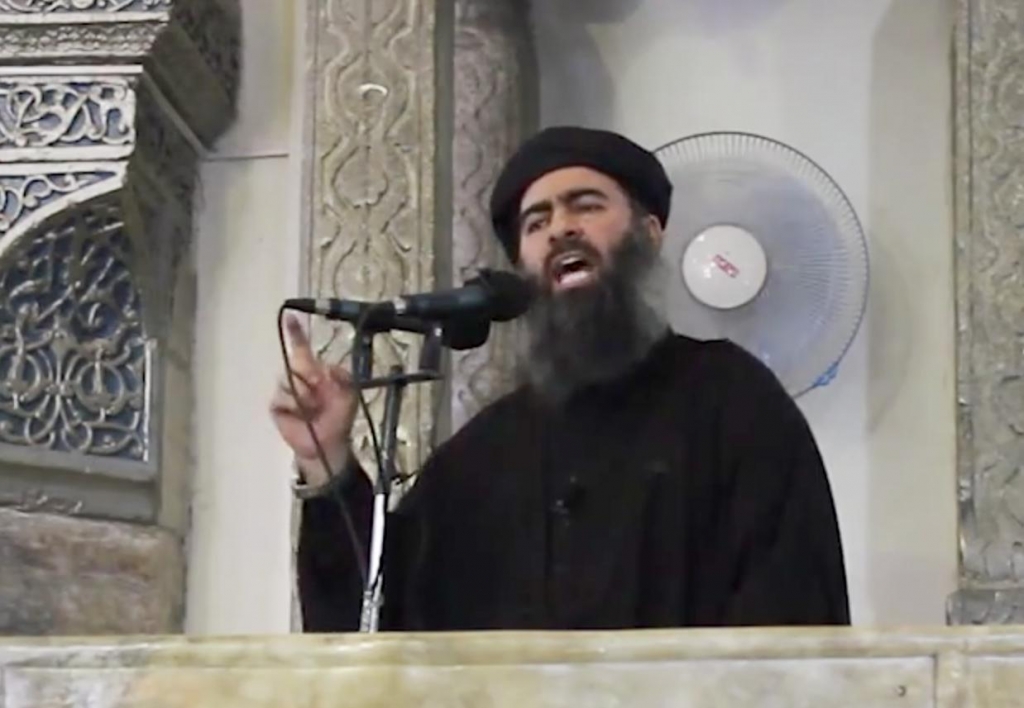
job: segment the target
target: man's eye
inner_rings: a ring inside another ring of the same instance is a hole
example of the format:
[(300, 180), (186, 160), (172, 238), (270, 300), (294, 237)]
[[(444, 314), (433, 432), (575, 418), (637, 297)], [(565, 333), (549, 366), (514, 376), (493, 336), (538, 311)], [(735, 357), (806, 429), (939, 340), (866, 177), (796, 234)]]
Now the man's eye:
[(541, 219), (533, 219), (527, 221), (523, 226), (523, 232), (529, 234), (534, 232), (539, 229), (541, 223)]
[(603, 204), (598, 201), (586, 201), (578, 204), (577, 207), (580, 211), (586, 212), (590, 212), (597, 211), (603, 208)]

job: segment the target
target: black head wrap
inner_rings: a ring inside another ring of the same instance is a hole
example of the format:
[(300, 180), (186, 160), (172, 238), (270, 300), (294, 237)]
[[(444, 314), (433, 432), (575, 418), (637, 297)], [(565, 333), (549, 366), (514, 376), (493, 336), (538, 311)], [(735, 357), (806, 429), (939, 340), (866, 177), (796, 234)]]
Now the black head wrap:
[(669, 216), (672, 186), (660, 162), (654, 154), (622, 136), (608, 131), (576, 127), (552, 127), (538, 133), (523, 143), (506, 164), (495, 185), (490, 202), (492, 225), (512, 263), (518, 260), (519, 243), (518, 218), (522, 196), (533, 182), (550, 172), (561, 168), (579, 166), (592, 168), (616, 180), (624, 190), (659, 220), (664, 228)]

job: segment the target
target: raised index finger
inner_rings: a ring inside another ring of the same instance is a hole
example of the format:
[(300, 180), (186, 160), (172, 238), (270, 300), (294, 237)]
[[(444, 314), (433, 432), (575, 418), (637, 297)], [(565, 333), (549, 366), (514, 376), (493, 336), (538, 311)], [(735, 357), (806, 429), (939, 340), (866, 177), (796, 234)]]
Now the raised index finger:
[(285, 317), (285, 324), (295, 368), (307, 371), (315, 367), (317, 362), (312, 350), (309, 339), (302, 325), (296, 316), (290, 314)]

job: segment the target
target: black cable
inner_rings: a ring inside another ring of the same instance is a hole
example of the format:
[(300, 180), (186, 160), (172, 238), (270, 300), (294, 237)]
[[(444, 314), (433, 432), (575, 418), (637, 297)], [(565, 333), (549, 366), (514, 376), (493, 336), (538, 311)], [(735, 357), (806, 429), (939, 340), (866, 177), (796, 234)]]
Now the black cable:
[[(354, 387), (356, 391), (362, 412), (367, 421), (379, 476), (385, 474), (382, 450), (376, 429), (364, 392), (364, 387), (367, 382), (360, 381), (353, 376)], [(368, 307), (354, 324), (354, 341), (358, 342), (362, 339), (363, 329), (368, 318), (371, 314), (372, 310)], [(369, 375), (372, 377), (372, 370)]]
[[(282, 305), (278, 314), (278, 334), (291, 392), (296, 401), (322, 464), (329, 477), (333, 478), (328, 459), (312, 425), (308, 411), (304, 410), (299, 400), (294, 382), (295, 373), (291, 367), (283, 332), (283, 317), (287, 307)], [(379, 476), (386, 481), (389, 477), (389, 471), (385, 470), (382, 449), (374, 421), (365, 395), (366, 385), (371, 381), (361, 381), (353, 375), (352, 381), (362, 412), (367, 422)], [(336, 484), (332, 490), (332, 495), (337, 502), (343, 516), (348, 534), (355, 552), (364, 588), (369, 588), (369, 564), (356, 532), (348, 505)], [(361, 341), (363, 330), (372, 310), (368, 307), (354, 325), (354, 342)], [(415, 474), (399, 474), (395, 471), (394, 480), (404, 483), (413, 479)], [(390, 486), (378, 481), (384, 488), (385, 513), (390, 500)], [(384, 565), (382, 562), (377, 574), (373, 581), (374, 589), (381, 580)], [(387, 383), (386, 377), (378, 383)]]
[[(284, 334), (284, 315), (288, 307), (281, 306), (278, 313), (278, 336), (290, 390), (316, 448), (321, 463), (329, 479), (333, 479), (334, 475), (321, 443), (313, 427), (309, 413), (303, 406), (298, 395), (294, 380), (296, 375), (291, 366)], [(333, 497), (338, 504), (346, 526), (348, 536), (352, 544), (363, 585), (367, 585), (369, 574), (368, 564), (365, 552), (361, 545), (346, 501), (337, 485), (333, 485)], [(339, 470), (336, 474), (342, 474), (344, 470)]]

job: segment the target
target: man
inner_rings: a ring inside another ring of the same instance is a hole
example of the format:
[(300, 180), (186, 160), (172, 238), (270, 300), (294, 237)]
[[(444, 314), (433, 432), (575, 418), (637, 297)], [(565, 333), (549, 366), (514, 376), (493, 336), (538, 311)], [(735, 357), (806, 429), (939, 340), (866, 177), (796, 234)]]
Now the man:
[[(536, 289), (536, 300), (527, 314), (522, 386), (483, 411), (435, 452), (388, 523), (383, 630), (572, 629), (747, 625), (846, 624), (850, 620), (841, 543), (829, 485), (814, 439), (799, 409), (764, 365), (729, 342), (700, 342), (670, 333), (660, 299), (663, 281), (658, 254), (669, 212), (671, 185), (655, 156), (613, 132), (554, 127), (533, 137), (510, 159), (495, 187), (491, 203), (493, 226), (511, 260)], [(297, 402), (283, 383), (271, 407), (282, 436), (295, 451), (306, 492), (298, 556), (298, 582), (307, 631), (343, 631), (357, 629), (363, 584), (335, 493), (345, 500), (365, 548), (371, 516), (371, 486), (347, 452), (355, 406), (347, 372), (316, 362), (299, 325), (288, 324), (300, 383)], [(328, 480), (300, 411), (305, 409), (332, 468), (347, 471)]]

